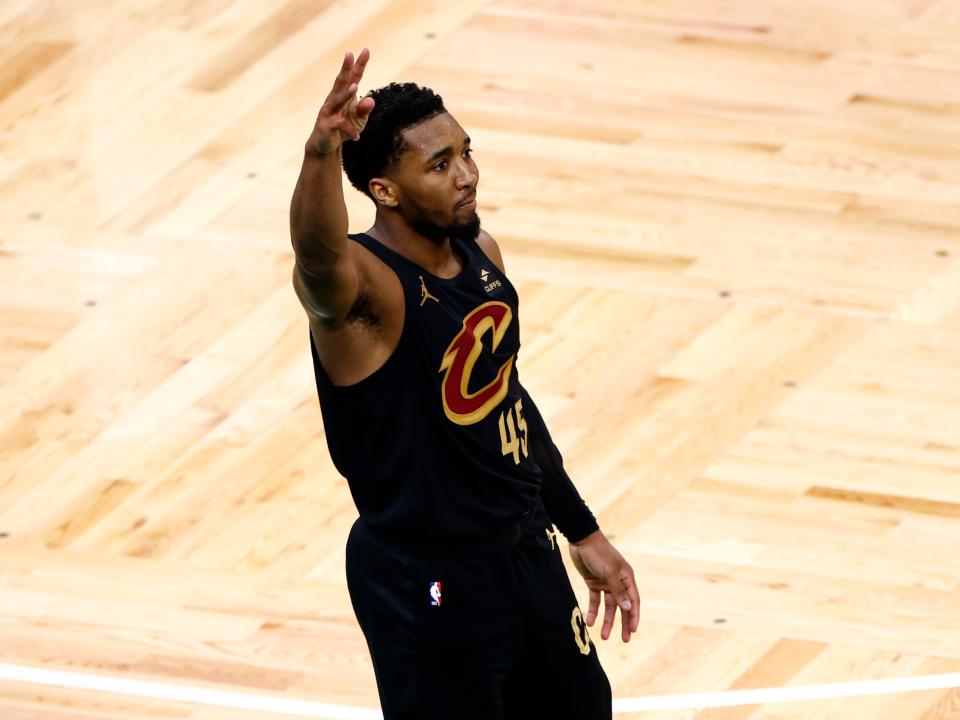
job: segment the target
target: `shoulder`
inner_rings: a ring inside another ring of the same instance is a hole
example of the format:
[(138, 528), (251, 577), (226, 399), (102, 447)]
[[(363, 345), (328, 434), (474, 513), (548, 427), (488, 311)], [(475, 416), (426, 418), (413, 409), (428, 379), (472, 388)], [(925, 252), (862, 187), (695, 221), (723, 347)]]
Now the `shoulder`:
[(384, 321), (390, 326), (402, 317), (404, 305), (403, 288), (395, 271), (353, 236), (349, 236), (341, 262), (351, 267), (354, 278), (348, 293), (344, 292), (336, 298), (339, 311), (334, 313), (317, 309), (320, 305), (314, 301), (315, 296), (328, 295), (335, 292), (326, 276), (311, 271), (297, 260), (294, 276), (294, 287), (313, 325), (322, 333), (322, 329), (333, 330), (359, 322), (374, 329)]
[(498, 267), (500, 271), (505, 273), (504, 261), (498, 245), (491, 235), (485, 231), (481, 229), (476, 240), (477, 244), (490, 260)]

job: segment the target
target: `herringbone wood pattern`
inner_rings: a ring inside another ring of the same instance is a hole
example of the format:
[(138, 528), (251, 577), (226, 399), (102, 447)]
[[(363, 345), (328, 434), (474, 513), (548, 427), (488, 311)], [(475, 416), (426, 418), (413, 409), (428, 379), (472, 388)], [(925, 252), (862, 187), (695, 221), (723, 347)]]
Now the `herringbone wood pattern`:
[[(4, 0), (0, 15), (0, 662), (262, 692), (374, 707), (377, 695), (365, 644), (352, 615), (343, 576), (343, 543), (356, 512), (328, 458), (311, 373), (306, 321), (292, 290), (287, 211), (304, 141), (345, 49), (373, 51), (363, 90), (397, 78), (432, 85), (472, 136), (481, 173), (480, 211), (523, 298), (523, 378), (548, 420), (579, 488), (637, 571), (644, 603), (640, 631), (631, 644), (599, 643), (617, 697), (881, 678), (960, 671), (960, 7), (952, 0), (746, 0), (465, 0), (450, 4), (423, 0), (188, 0), (117, 3)], [(2, 682), (0, 716), (18, 719), (250, 718), (250, 713)], [(957, 692), (935, 691), (894, 696), (644, 715), (657, 718), (930, 720), (958, 716)], [(353, 229), (365, 230), (373, 214), (365, 197), (347, 192)]]

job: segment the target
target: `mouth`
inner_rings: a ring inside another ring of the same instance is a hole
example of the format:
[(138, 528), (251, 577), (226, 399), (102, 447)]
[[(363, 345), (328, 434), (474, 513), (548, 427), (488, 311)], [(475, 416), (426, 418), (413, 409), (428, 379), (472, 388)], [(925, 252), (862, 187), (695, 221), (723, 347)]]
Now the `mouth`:
[(476, 209), (476, 193), (474, 192), (469, 195), (458, 203), (455, 207), (457, 209), (465, 208), (468, 209)]

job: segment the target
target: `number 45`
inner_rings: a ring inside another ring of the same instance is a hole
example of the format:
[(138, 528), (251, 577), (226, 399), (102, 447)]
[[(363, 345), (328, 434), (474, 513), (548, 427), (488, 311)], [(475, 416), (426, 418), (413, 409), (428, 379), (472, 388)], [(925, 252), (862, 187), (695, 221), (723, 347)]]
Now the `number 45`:
[(503, 411), (499, 418), (499, 427), (501, 439), (501, 448), (503, 456), (512, 455), (515, 463), (519, 465), (521, 451), (524, 457), (528, 457), (527, 425), (522, 413), (522, 400), (518, 399), (514, 407)]

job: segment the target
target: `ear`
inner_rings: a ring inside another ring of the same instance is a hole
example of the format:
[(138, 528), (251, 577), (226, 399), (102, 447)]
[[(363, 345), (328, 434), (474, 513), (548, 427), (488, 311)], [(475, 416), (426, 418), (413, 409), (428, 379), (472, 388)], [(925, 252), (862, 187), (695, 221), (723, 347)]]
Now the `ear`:
[(393, 182), (385, 178), (373, 178), (368, 182), (368, 187), (377, 205), (390, 208), (397, 207), (398, 203), (398, 188)]

